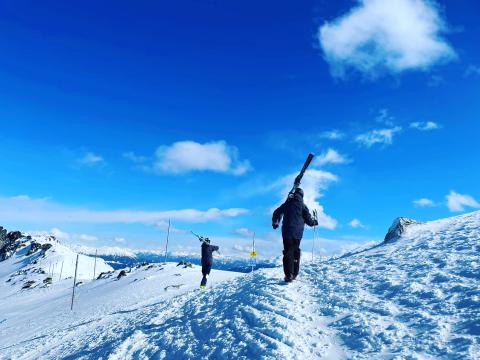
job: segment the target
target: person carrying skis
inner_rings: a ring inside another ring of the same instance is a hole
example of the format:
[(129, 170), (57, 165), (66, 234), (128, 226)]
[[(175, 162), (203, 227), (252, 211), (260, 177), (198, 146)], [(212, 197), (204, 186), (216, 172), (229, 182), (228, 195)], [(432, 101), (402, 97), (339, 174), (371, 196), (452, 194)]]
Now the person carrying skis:
[(210, 245), (210, 239), (208, 238), (199, 237), (200, 241), (202, 241), (201, 250), (201, 254), (202, 274), (203, 276), (200, 287), (205, 289), (207, 282), (207, 278), (210, 273), (213, 263), (213, 251), (219, 251), (219, 247), (214, 245)]
[(300, 188), (296, 188), (293, 196), (289, 196), (285, 202), (274, 211), (272, 218), (272, 225), (273, 229), (277, 229), (283, 217), (282, 230), (283, 244), (284, 246), (283, 255), (283, 265), (285, 276), (285, 281), (290, 282), (298, 276), (299, 271), (301, 250), (300, 249), (300, 243), (302, 239), (304, 230), (304, 225), (313, 226), (318, 226), (318, 221), (312, 217), (307, 207), (303, 201), (304, 191)]

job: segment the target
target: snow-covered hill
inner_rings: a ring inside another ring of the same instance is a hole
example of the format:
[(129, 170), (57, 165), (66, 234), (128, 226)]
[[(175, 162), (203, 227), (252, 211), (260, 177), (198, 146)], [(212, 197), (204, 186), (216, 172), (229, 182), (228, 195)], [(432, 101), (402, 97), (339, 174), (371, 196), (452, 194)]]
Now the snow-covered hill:
[[(73, 278), (75, 273), (76, 253), (69, 248), (61, 244), (52, 236), (33, 236), (17, 233), (18, 235), (6, 239), (2, 245), (0, 256), (4, 260), (0, 262), (0, 298), (7, 298), (21, 290), (45, 289), (68, 278)], [(79, 255), (77, 275), (77, 281), (93, 280), (94, 272), (98, 274), (114, 270), (101, 259), (83, 255)]]
[(78, 306), (71, 313), (68, 308), (68, 289), (60, 286), (14, 294), (10, 299), (0, 296), (0, 358), (159, 359), (468, 359), (480, 359), (480, 211), (466, 215), (427, 223), (419, 223), (403, 219), (395, 221), (384, 243), (335, 258), (303, 264), (300, 279), (289, 285), (283, 285), (281, 268), (264, 269), (248, 274), (213, 271), (210, 288), (205, 291), (198, 290), (199, 268), (180, 269), (172, 265), (135, 268), (117, 281), (118, 271), (108, 274), (106, 278), (83, 284), (78, 291)]

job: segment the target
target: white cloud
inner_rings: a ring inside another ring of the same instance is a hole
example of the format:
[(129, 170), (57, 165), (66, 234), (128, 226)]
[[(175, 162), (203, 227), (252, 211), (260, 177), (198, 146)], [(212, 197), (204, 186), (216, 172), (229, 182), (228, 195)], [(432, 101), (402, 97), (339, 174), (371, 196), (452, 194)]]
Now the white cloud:
[(0, 218), (4, 221), (13, 221), (39, 223), (59, 223), (63, 222), (68, 223), (80, 223), (103, 224), (121, 223), (128, 224), (140, 223), (150, 225), (156, 225), (160, 222), (170, 219), (180, 222), (191, 223), (202, 223), (230, 217), (235, 217), (246, 213), (247, 209), (237, 208), (222, 209), (212, 208), (205, 210), (189, 209), (158, 211), (126, 210), (122, 209), (116, 210), (96, 210), (65, 205), (53, 202), (47, 199), (41, 199), (6, 197), (0, 197)]
[(326, 131), (319, 134), (320, 138), (324, 138), (332, 140), (340, 140), (344, 138), (345, 136), (346, 135), (342, 132), (338, 130), (329, 130), (331, 131)]
[(31, 231), (27, 233), (36, 236), (53, 236), (62, 243), (66, 241), (70, 242), (75, 241), (85, 241), (89, 242), (98, 240), (97, 236), (87, 234), (83, 234), (69, 233), (61, 230), (55, 227), (48, 231)]
[(384, 124), (388, 126), (393, 126), (394, 124), (393, 122), (395, 119), (390, 113), (388, 109), (380, 109), (376, 118), (376, 122)]
[(375, 76), (382, 72), (387, 71), (394, 73), (415, 69), (426, 70), (439, 62), (453, 60), (456, 56), (455, 52), (441, 36), (446, 30), (445, 22), (440, 16), (435, 2), (430, 0), (359, 0), (359, 4), (344, 15), (320, 27), (318, 37), (326, 59), (330, 65), (334, 76), (344, 76), (347, 69), (351, 68), (370, 76)]
[(64, 232), (57, 228), (53, 228), (50, 230), (50, 234), (54, 236), (55, 236), (56, 239), (61, 240), (66, 240), (70, 239), (70, 234)]
[(455, 212), (461, 212), (466, 210), (464, 209), (468, 207), (473, 208), (480, 208), (480, 203), (475, 200), (472, 196), (457, 193), (452, 190), (446, 197), (447, 201), (447, 205), (450, 211)]
[(367, 147), (371, 147), (376, 144), (380, 144), (389, 145), (393, 143), (393, 136), (403, 129), (397, 125), (396, 127), (383, 129), (377, 129), (358, 135), (355, 139), (356, 142), (358, 142)]
[(322, 154), (315, 160), (315, 164), (319, 166), (325, 165), (328, 164), (342, 164), (349, 163), (350, 161), (351, 160), (342, 155), (337, 152), (336, 150), (329, 148), (327, 151)]
[(251, 170), (251, 166), (248, 160), (239, 161), (238, 156), (238, 148), (229, 145), (223, 141), (211, 142), (202, 144), (192, 141), (180, 141), (168, 146), (161, 146), (157, 149), (153, 166), (153, 170), (158, 173), (163, 173), (180, 174), (195, 171), (210, 171), (222, 173), (229, 173), (235, 175), (241, 175)]
[(250, 238), (253, 236), (254, 232), (254, 231), (248, 228), (243, 227), (234, 230), (234, 234), (239, 235), (244, 237), (248, 237)]
[(103, 157), (100, 156), (91, 152), (88, 152), (80, 159), (77, 161), (82, 165), (91, 166), (98, 165), (104, 163), (104, 161)]
[(115, 236), (114, 241), (118, 243), (124, 244), (126, 243), (126, 239), (122, 237), (116, 237)]
[(422, 198), (413, 201), (414, 205), (420, 207), (431, 207), (435, 205), (434, 201), (431, 200), (427, 198)]
[(353, 228), (357, 228), (366, 229), (366, 227), (359, 219), (355, 218), (349, 222), (349, 226)]
[(410, 128), (413, 128), (422, 131), (427, 131), (439, 129), (442, 127), (437, 123), (430, 121), (426, 122), (413, 122), (410, 124)]
[(79, 237), (80, 240), (85, 241), (95, 241), (99, 239), (95, 236), (86, 234), (80, 234)]
[[(329, 187), (331, 183), (339, 181), (338, 180), (337, 176), (329, 172), (315, 169), (307, 170), (303, 178), (301, 186), (304, 192), (304, 201), (308, 208), (312, 211), (316, 209), (318, 213), (319, 226), (328, 229), (335, 229), (337, 225), (337, 221), (333, 218), (325, 213), (324, 208), (317, 200), (323, 196), (323, 191)], [(291, 188), (295, 178), (299, 174), (295, 173), (285, 176), (275, 183), (275, 187), (280, 187), (282, 200), (285, 200)]]
[(157, 222), (156, 221), (155, 225), (157, 228), (163, 231), (168, 232), (168, 231), (172, 234), (184, 234), (189, 233), (189, 231), (177, 228), (178, 227), (173, 226), (172, 222), (169, 224), (168, 220), (161, 220)]

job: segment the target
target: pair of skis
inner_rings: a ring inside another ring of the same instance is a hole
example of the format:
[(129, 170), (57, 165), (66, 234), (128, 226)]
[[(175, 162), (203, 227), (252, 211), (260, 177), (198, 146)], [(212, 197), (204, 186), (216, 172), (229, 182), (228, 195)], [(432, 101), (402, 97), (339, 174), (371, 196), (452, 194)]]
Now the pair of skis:
[(305, 173), (312, 161), (315, 155), (313, 153), (309, 153), (305, 162), (300, 172), (295, 179), (294, 184), (288, 196), (290, 198), (292, 198), (297, 188), (299, 188), (301, 181), (302, 180)]

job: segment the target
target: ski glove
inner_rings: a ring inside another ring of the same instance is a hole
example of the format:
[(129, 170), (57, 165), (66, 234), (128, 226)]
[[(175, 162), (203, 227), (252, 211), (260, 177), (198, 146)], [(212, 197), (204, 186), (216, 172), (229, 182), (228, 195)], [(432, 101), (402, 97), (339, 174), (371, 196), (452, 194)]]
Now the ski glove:
[(318, 226), (318, 220), (316, 219), (314, 219), (313, 222), (314, 225), (312, 226)]
[(280, 226), (277, 224), (273, 223), (272, 225), (273, 229), (276, 229)]

